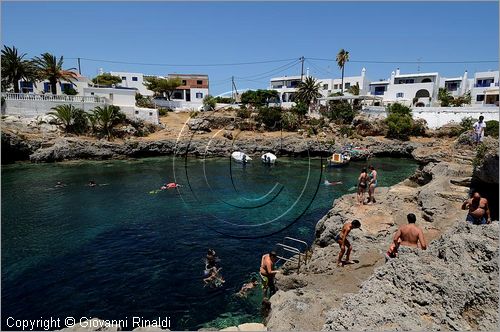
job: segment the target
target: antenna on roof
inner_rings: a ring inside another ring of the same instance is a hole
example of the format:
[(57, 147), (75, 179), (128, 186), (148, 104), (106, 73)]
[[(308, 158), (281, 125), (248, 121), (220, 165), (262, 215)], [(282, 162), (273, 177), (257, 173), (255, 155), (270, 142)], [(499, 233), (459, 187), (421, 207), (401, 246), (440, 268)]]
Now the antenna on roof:
[(417, 59), (418, 62), (417, 69), (418, 74), (420, 71), (420, 61), (423, 59), (420, 57), (418, 58)]

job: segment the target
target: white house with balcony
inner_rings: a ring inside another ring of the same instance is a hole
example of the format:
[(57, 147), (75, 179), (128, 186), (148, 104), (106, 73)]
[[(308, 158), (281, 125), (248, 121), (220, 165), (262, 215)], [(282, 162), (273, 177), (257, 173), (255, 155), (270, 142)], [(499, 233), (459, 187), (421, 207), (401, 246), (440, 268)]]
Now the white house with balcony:
[(473, 86), (471, 90), (471, 102), (473, 105), (494, 106), (499, 106), (499, 70), (495, 71), (476, 72), (474, 76)]
[[(69, 89), (74, 89), (78, 94), (82, 94), (85, 87), (88, 87), (91, 81), (87, 78), (78, 74), (76, 78), (71, 80), (71, 82), (64, 80), (56, 84), (56, 90), (58, 95), (63, 95)], [(34, 82), (22, 81), (18, 81), (20, 94), (21, 93), (48, 94), (52, 94), (52, 90), (50, 82), (46, 80)]]
[(468, 78), (468, 73), (466, 70), (463, 75), (455, 77), (450, 78), (442, 77), (440, 79), (439, 88), (444, 88), (452, 95), (450, 96), (456, 97), (461, 96), (470, 91), (473, 84), (473, 79)]
[[(271, 78), (270, 83), (270, 89), (278, 91), (281, 104), (282, 107), (289, 108), (294, 105), (294, 99), (301, 81), (301, 75), (289, 76)], [(352, 86), (359, 85), (360, 91), (360, 95), (365, 95), (369, 88), (369, 83), (366, 77), (366, 69), (363, 68), (360, 76), (344, 76), (344, 94)], [(317, 81), (320, 85), (320, 89), (319, 91), (323, 97), (328, 97), (331, 93), (341, 92), (342, 86), (342, 78), (336, 78), (334, 79), (317, 79)], [(308, 74), (303, 76), (303, 78), (309, 76)]]

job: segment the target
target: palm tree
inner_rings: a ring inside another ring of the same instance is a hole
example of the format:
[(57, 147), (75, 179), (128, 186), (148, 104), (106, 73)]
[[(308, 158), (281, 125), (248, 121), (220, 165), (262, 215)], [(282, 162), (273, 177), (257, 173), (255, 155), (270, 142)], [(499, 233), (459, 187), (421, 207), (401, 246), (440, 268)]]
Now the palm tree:
[(64, 104), (51, 108), (55, 111), (47, 113), (54, 116), (63, 127), (65, 132), (68, 133), (72, 132), (75, 133), (80, 134), (86, 131), (87, 127), (87, 117), (85, 112), (81, 109), (77, 108), (72, 105), (68, 104)]
[(359, 95), (360, 91), (360, 88), (358, 83), (355, 84), (357, 85), (353, 85), (348, 88), (348, 93), (352, 94), (353, 95)]
[(19, 55), (17, 49), (13, 47), (4, 46), (4, 48), (1, 52), (1, 64), (2, 88), (4, 89), (12, 84), (14, 89), (14, 93), (19, 93), (19, 82), (22, 78), (27, 81), (34, 81), (36, 78), (34, 67), (31, 61), (24, 59), (26, 53)]
[(125, 119), (125, 115), (121, 112), (118, 106), (111, 105), (107, 105), (103, 107), (96, 107), (93, 111), (91, 121), (92, 125), (98, 128), (102, 134), (104, 134), (108, 139), (112, 138), (112, 130), (114, 126)]
[(341, 49), (338, 53), (336, 57), (336, 60), (339, 67), (342, 71), (341, 90), (342, 94), (343, 93), (344, 85), (344, 71), (345, 65), (349, 60), (349, 52), (343, 49)]
[(322, 96), (320, 92), (319, 93), (320, 88), (320, 84), (312, 76), (307, 76), (304, 81), (300, 82), (298, 86), (298, 90), (296, 95), (296, 99), (308, 106), (318, 98)]
[(57, 60), (56, 56), (48, 53), (44, 53), (39, 57), (35, 57), (33, 61), (37, 69), (39, 77), (42, 79), (48, 79), (51, 85), (51, 91), (53, 95), (57, 94), (57, 83), (63, 80), (68, 82), (73, 83), (72, 80), (77, 78), (78, 75), (73, 71), (77, 68), (64, 69), (62, 68), (63, 62), (63, 55)]

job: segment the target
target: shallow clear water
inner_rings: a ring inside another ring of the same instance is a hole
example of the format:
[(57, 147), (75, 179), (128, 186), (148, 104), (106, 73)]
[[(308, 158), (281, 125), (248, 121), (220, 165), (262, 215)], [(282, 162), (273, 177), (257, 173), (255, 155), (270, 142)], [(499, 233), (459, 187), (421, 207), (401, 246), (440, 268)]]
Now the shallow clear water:
[[(2, 167), (2, 317), (23, 318), (81, 316), (105, 319), (122, 319), (136, 315), (151, 319), (160, 316), (170, 316), (173, 329), (197, 329), (203, 326), (223, 327), (259, 319), (260, 291), (242, 300), (232, 295), (258, 270), (261, 256), (287, 235), (312, 242), (316, 222), (327, 212), (335, 198), (353, 191), (362, 162), (353, 162), (348, 167), (340, 169), (322, 169), (320, 159), (294, 159), (280, 158), (275, 166), (267, 167), (255, 162), (244, 167), (222, 158), (209, 160), (163, 157), (128, 161), (78, 162), (51, 164), (16, 164)], [(402, 180), (414, 172), (416, 164), (408, 159), (375, 158), (369, 161), (377, 167), (379, 174), (379, 186), (389, 186)], [(209, 246), (217, 250), (226, 284), (220, 289), (203, 288), (203, 258)], [(176, 190), (157, 191), (162, 183), (175, 181), (184, 186)], [(340, 185), (328, 186), (323, 184), (325, 179), (344, 182)], [(92, 189), (85, 185), (92, 179), (101, 185)], [(58, 180), (68, 185), (62, 188), (53, 188)]]

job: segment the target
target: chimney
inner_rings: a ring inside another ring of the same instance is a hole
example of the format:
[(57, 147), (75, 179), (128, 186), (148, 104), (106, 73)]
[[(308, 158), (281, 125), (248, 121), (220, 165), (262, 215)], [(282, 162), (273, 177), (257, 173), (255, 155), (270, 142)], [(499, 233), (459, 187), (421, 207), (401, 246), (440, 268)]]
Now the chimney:
[(306, 77), (309, 77), (309, 68), (306, 68)]
[(390, 84), (394, 84), (395, 80), (395, 73), (393, 70), (391, 73)]
[(396, 70), (396, 76), (399, 76), (400, 74), (400, 70), (398, 67)]

